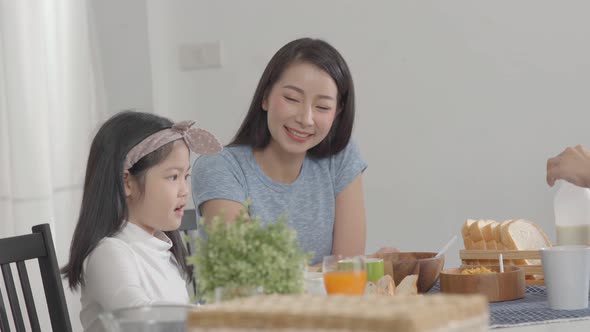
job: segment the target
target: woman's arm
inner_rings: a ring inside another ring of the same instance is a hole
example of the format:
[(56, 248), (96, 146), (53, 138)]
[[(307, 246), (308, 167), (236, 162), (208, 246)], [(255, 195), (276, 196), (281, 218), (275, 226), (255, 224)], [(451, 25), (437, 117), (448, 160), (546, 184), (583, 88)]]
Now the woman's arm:
[(366, 236), (366, 219), (363, 188), (361, 174), (359, 174), (346, 188), (337, 195), (336, 200), (334, 229), (332, 253), (336, 255), (339, 254), (347, 256), (359, 255), (363, 255), (365, 250)]
[(192, 171), (192, 191), (193, 201), (198, 213), (199, 219), (203, 218), (208, 223), (215, 217), (223, 213), (225, 222), (229, 223), (233, 223), (243, 208), (243, 203), (248, 199), (245, 187), (246, 180), (244, 172), (241, 168), (239, 160), (227, 150), (225, 151), (217, 155), (204, 155), (198, 158), (195, 162)]
[(201, 204), (200, 209), (200, 213), (205, 222), (210, 222), (215, 216), (222, 215), (226, 223), (233, 223), (240, 212), (244, 207), (243, 205), (235, 201), (222, 199), (213, 199), (205, 202)]

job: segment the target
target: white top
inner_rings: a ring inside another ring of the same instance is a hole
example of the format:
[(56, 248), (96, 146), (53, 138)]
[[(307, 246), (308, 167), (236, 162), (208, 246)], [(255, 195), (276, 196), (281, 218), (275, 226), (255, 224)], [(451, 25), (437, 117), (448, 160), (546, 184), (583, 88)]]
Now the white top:
[(85, 260), (84, 265), (84, 276), (85, 284), (81, 289), (81, 306), (80, 319), (85, 332), (103, 331), (98, 315), (103, 312), (122, 308), (159, 303), (173, 303), (188, 304), (189, 298), (185, 282), (174, 257), (169, 250), (173, 243), (163, 232), (157, 231), (153, 236), (137, 225), (127, 222), (122, 231), (113, 237), (104, 238)]

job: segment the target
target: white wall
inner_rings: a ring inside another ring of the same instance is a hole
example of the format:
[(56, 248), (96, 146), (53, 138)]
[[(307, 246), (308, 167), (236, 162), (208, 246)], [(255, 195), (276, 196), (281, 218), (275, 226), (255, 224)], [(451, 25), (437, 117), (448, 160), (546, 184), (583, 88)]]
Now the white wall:
[[(357, 118), (355, 135), (370, 166), (364, 176), (368, 216), (368, 252), (382, 245), (394, 245), (403, 250), (436, 250), (458, 231), (465, 218), (507, 219), (526, 218), (535, 221), (553, 238), (552, 191), (544, 182), (546, 159), (568, 145), (590, 142), (590, 100), (586, 91), (590, 85), (590, 25), (586, 13), (590, 11), (590, 3), (582, 1), (496, 1), (492, 2), (460, 1), (316, 1), (280, 2), (269, 0), (247, 1), (214, 0), (206, 1), (167, 1), (147, 0), (154, 105), (157, 111), (178, 120), (193, 118), (227, 142), (235, 132), (245, 113), (260, 75), (271, 56), (286, 42), (304, 36), (324, 38), (339, 49), (350, 65), (357, 89)], [(177, 48), (180, 43), (222, 40), (224, 63), (222, 68), (180, 72), (177, 62)], [(448, 256), (448, 266), (458, 265), (458, 241)]]
[[(341, 51), (351, 67), (357, 90), (357, 118), (355, 135), (370, 166), (364, 176), (368, 218), (368, 252), (382, 245), (394, 245), (403, 250), (436, 250), (457, 232), (465, 218), (507, 219), (526, 218), (539, 223), (553, 239), (552, 190), (544, 183), (546, 158), (559, 152), (564, 146), (581, 143), (590, 144), (590, 100), (586, 91), (590, 85), (590, 22), (586, 18), (590, 3), (583, 1), (496, 1), (492, 2), (460, 1), (318, 1), (280, 2), (269, 0), (233, 1), (228, 0), (182, 1), (137, 0), (130, 4), (107, 0), (97, 18), (98, 25), (102, 24), (103, 64), (105, 71), (110, 109), (151, 106), (152, 101), (157, 112), (177, 120), (193, 118), (227, 142), (235, 132), (244, 115), (258, 80), (268, 60), (283, 44), (297, 37), (310, 36), (326, 39)], [(223, 42), (223, 68), (181, 72), (176, 61), (178, 44), (217, 40)], [(458, 265), (458, 242), (448, 255), (448, 266)], [(133, 36), (143, 36), (144, 23), (147, 27), (149, 52), (143, 53), (146, 43)], [(130, 26), (112, 25), (112, 19), (127, 20)], [(130, 67), (145, 69), (129, 73), (122, 69)], [(118, 51), (125, 47), (133, 56)], [(152, 89), (143, 86), (148, 80)]]
[[(152, 97), (152, 87), (148, 40), (147, 7), (145, 0), (101, 0), (99, 1), (88, 1), (89, 7), (89, 17), (92, 27), (92, 34), (96, 37), (98, 46), (98, 66), (102, 68), (102, 77), (104, 81), (106, 93), (106, 111), (112, 113), (126, 109), (152, 110), (153, 106)], [(75, 224), (79, 210), (66, 208), (72, 206), (80, 207), (82, 184), (80, 190), (75, 192), (67, 191), (59, 191), (54, 194), (55, 205), (58, 209), (54, 211), (56, 220), (72, 220)], [(65, 228), (57, 227), (54, 236), (57, 253), (58, 263), (62, 266), (66, 265), (69, 255), (69, 247), (74, 226)], [(64, 282), (64, 290), (68, 306), (73, 331), (82, 331), (79, 315), (81, 307), (79, 290), (73, 293)], [(44, 302), (36, 301), (39, 310), (45, 310)], [(49, 322), (49, 317), (42, 314), (42, 322)], [(57, 204), (66, 201), (72, 204)], [(88, 135), (94, 135), (96, 128)], [(82, 168), (81, 173), (83, 178), (84, 171)], [(88, 152), (85, 152), (84, 163), (86, 157)]]
[(102, 70), (105, 87), (107, 91), (107, 112), (114, 113), (122, 110), (133, 109), (148, 111), (153, 110), (152, 93), (152, 86), (149, 50), (149, 42), (147, 16), (147, 6), (145, 0), (101, 0), (97, 1), (89, 1), (91, 8), (91, 12), (99, 46), (99, 60)]

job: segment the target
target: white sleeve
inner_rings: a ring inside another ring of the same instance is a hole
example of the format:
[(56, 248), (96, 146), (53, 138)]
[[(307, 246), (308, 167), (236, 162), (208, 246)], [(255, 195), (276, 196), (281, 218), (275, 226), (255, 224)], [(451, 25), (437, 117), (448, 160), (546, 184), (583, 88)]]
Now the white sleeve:
[(128, 307), (153, 304), (140, 284), (139, 273), (134, 254), (126, 244), (119, 240), (111, 238), (104, 238), (99, 244), (91, 253), (87, 258), (84, 273), (85, 289), (88, 295), (98, 302), (105, 311), (109, 311), (121, 308)]

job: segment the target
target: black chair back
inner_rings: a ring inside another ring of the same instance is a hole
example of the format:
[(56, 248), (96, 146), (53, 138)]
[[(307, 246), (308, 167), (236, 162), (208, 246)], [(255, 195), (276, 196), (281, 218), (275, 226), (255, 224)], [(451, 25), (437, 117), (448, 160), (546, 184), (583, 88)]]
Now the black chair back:
[[(188, 239), (192, 238), (193, 234), (190, 233), (197, 230), (197, 222), (196, 211), (193, 209), (186, 209), (184, 212), (179, 229), (184, 235)], [(192, 287), (192, 292), (195, 297), (198, 297), (198, 290), (196, 281), (193, 276), (191, 281)], [(194, 251), (192, 247), (191, 242), (187, 240), (184, 241), (187, 250), (187, 254), (192, 255)]]
[(192, 230), (196, 230), (197, 228), (196, 212), (195, 209), (186, 209), (182, 218), (181, 223), (179, 230), (185, 232)]
[[(53, 242), (49, 225), (41, 224), (33, 227), (31, 234), (0, 239), (0, 264), (16, 331), (18, 332), (30, 330), (37, 332), (41, 330), (25, 263), (26, 260), (34, 259), (38, 260), (46, 300), (53, 332), (54, 331), (72, 332), (71, 325)], [(25, 329), (25, 325), (10, 264), (12, 263), (16, 265), (26, 308), (29, 319), (30, 329)], [(4, 332), (10, 332), (9, 323), (2, 293), (0, 291), (0, 330)]]

